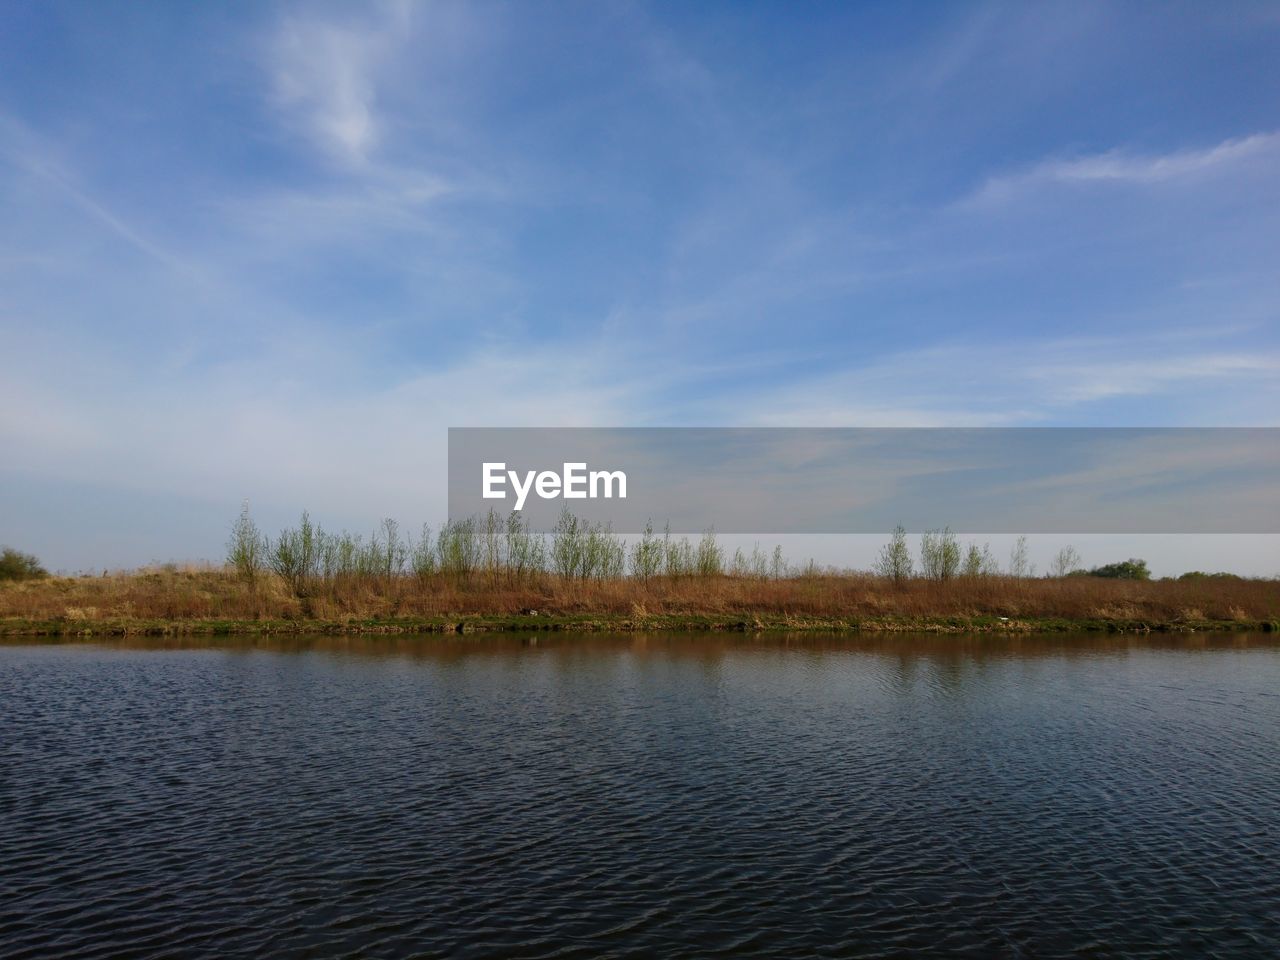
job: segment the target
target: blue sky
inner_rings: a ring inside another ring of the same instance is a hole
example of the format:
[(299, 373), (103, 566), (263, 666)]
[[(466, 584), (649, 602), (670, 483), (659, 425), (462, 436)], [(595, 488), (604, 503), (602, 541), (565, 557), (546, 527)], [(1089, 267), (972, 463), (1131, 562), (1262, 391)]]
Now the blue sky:
[[(305, 506), (334, 525), (368, 528), (385, 512), (413, 523), (443, 516), (445, 429), (451, 425), (1277, 425), (1280, 393), (1280, 9), (1273, 4), (372, 4), (38, 4), (0, 3), (0, 536), (65, 568), (217, 556), (240, 499), (248, 497), (268, 527)], [(1270, 539), (1243, 566), (1274, 573)]]

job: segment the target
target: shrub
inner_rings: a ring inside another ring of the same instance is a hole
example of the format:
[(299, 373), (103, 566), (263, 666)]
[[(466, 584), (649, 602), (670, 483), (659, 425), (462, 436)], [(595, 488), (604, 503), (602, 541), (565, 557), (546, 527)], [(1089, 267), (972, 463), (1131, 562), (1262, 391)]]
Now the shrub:
[(248, 500), (242, 504), (241, 513), (233, 525), (227, 548), (227, 563), (234, 568), (238, 577), (252, 589), (256, 587), (258, 579), (265, 566), (267, 550), (266, 542), (250, 515)]
[(718, 546), (713, 528), (708, 530), (704, 534), (697, 547), (695, 557), (695, 565), (697, 574), (702, 577), (717, 576), (723, 574), (724, 560), (723, 550)]
[(1080, 556), (1073, 546), (1068, 545), (1060, 550), (1055, 557), (1050, 569), (1051, 575), (1058, 578), (1069, 576), (1080, 567)]
[(633, 545), (631, 552), (631, 567), (633, 576), (646, 581), (657, 575), (661, 568), (663, 556), (663, 542), (657, 538), (651, 520), (646, 523), (641, 539)]
[(686, 536), (676, 540), (671, 535), (669, 522), (664, 529), (664, 534), (662, 543), (663, 553), (663, 565), (664, 573), (670, 577), (689, 576), (693, 574), (696, 568), (696, 558), (694, 548)]
[(967, 577), (993, 576), (999, 573), (998, 564), (991, 552), (989, 544), (984, 544), (982, 548), (978, 547), (976, 543), (969, 543), (962, 566), (962, 574)]
[(941, 582), (954, 578), (959, 572), (961, 560), (959, 545), (954, 534), (948, 527), (941, 531), (927, 531), (922, 535), (921, 546), (921, 565), (923, 576)]
[(1018, 538), (1011, 551), (1009, 573), (1016, 578), (1027, 578), (1035, 575), (1035, 565), (1030, 562), (1027, 538), (1024, 534)]
[(437, 572), (437, 558), (432, 539), (431, 529), (429, 525), (423, 524), (419, 539), (409, 543), (409, 564), (413, 574), (421, 580), (427, 580)]
[(896, 584), (901, 584), (913, 575), (913, 561), (906, 540), (906, 531), (900, 523), (894, 530), (890, 542), (883, 547), (876, 564), (876, 570), (880, 575), (892, 580)]
[(0, 580), (13, 580), (17, 581), (47, 577), (49, 573), (43, 567), (37, 557), (31, 554), (24, 553), (12, 548), (6, 547), (0, 553)]
[(748, 555), (740, 548), (735, 549), (734, 555), (730, 564), (729, 573), (733, 576), (741, 578), (765, 579), (768, 575), (769, 562), (767, 556), (761, 552), (759, 542), (754, 544), (752, 552)]
[(450, 520), (441, 528), (436, 541), (436, 549), (441, 572), (457, 577), (468, 578), (476, 570), (480, 556), (480, 550), (474, 518), (468, 518), (461, 520)]
[(1086, 575), (1094, 577), (1145, 581), (1150, 580), (1151, 576), (1145, 560), (1141, 559), (1132, 558), (1128, 560), (1091, 568)]
[(545, 541), (542, 535), (532, 530), (526, 520), (513, 511), (508, 516), (506, 522), (506, 552), (505, 563), (509, 575), (518, 582), (535, 573), (539, 573), (544, 569), (546, 561)]
[(268, 561), (273, 570), (286, 582), (293, 593), (300, 598), (306, 596), (310, 580), (317, 574), (320, 558), (319, 546), (324, 538), (313, 525), (308, 514), (304, 509), (301, 517), (299, 529), (284, 529), (268, 554)]
[(561, 514), (553, 531), (551, 553), (552, 566), (555, 573), (564, 578), (574, 578), (584, 573), (586, 554), (587, 525), (566, 509)]
[(391, 518), (384, 518), (372, 541), (372, 559), (376, 574), (389, 579), (400, 574), (403, 570), (409, 554), (409, 544), (400, 534), (398, 522)]

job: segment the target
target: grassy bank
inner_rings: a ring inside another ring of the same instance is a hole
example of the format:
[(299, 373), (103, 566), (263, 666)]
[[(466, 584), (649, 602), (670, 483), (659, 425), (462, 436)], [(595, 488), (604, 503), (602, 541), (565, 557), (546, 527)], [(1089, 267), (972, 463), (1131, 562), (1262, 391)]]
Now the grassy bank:
[(49, 578), (0, 584), (0, 635), (210, 634), (307, 632), (392, 633), (505, 630), (827, 630), (959, 632), (1268, 630), (1280, 623), (1280, 581), (1236, 578), (1136, 581), (1089, 577), (1023, 578), (1008, 576), (959, 577), (941, 582), (917, 578), (896, 584), (891, 578), (859, 573), (798, 575), (778, 578), (722, 575), (675, 577), (581, 579), (548, 573), (522, 577), (432, 574), (335, 578), (300, 590), (270, 573), (250, 584), (226, 570), (169, 567), (102, 576)]

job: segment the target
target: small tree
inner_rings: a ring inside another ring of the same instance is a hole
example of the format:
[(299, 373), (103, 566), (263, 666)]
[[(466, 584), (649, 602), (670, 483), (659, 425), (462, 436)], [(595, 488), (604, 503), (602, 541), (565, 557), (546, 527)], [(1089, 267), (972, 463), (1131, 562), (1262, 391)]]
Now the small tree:
[(398, 522), (391, 518), (383, 518), (380, 527), (380, 536), (375, 536), (378, 552), (377, 562), (378, 572), (389, 581), (402, 572), (408, 556), (408, 544), (400, 535)]
[(692, 575), (696, 568), (696, 561), (694, 548), (686, 536), (677, 540), (671, 534), (669, 521), (665, 527), (662, 541), (663, 555), (663, 567), (665, 575), (670, 577), (687, 576)]
[(1036, 567), (1030, 562), (1026, 535), (1021, 535), (1016, 541), (1011, 551), (1010, 562), (1010, 575), (1017, 578), (1022, 578), (1034, 576)]
[(436, 552), (439, 559), (439, 568), (442, 573), (466, 579), (470, 577), (478, 565), (480, 554), (480, 548), (474, 518), (468, 517), (464, 519), (447, 521), (440, 530), (436, 539)]
[(586, 549), (588, 528), (566, 508), (561, 513), (552, 534), (551, 560), (554, 571), (563, 578), (570, 579), (585, 574)]
[(892, 580), (895, 585), (900, 585), (913, 575), (913, 560), (906, 539), (906, 531), (900, 523), (894, 530), (890, 542), (881, 549), (876, 565), (876, 570), (880, 575)]
[(776, 580), (786, 577), (789, 571), (789, 566), (784, 556), (781, 544), (776, 544), (772, 553), (770, 561), (770, 576)]
[(626, 541), (614, 536), (610, 524), (584, 522), (583, 561), (579, 572), (581, 577), (602, 580), (621, 578), (625, 570), (626, 552)]
[(267, 550), (267, 560), (274, 571), (285, 580), (294, 594), (301, 598), (306, 596), (311, 583), (319, 568), (321, 541), (324, 535), (312, 524), (308, 512), (304, 510), (301, 516), (299, 529), (284, 529), (271, 549)]
[(415, 541), (410, 534), (408, 548), (409, 565), (413, 574), (421, 581), (426, 581), (435, 574), (438, 568), (437, 557), (433, 545), (431, 527), (423, 523), (419, 538)]
[(998, 573), (998, 564), (991, 552), (989, 544), (985, 544), (980, 548), (974, 543), (969, 543), (962, 565), (962, 575), (969, 577), (991, 576)]
[(9, 547), (4, 547), (0, 555), (0, 581), (7, 580), (23, 580), (45, 578), (48, 574), (35, 555), (25, 553)]
[(1050, 567), (1051, 575), (1058, 578), (1068, 576), (1080, 567), (1081, 561), (1078, 553), (1073, 546), (1069, 545), (1062, 548), (1055, 557)]
[(233, 525), (227, 548), (227, 563), (233, 567), (238, 578), (245, 582), (251, 590), (256, 589), (257, 583), (265, 565), (267, 546), (265, 540), (251, 516), (248, 501), (242, 503), (240, 514)]
[(928, 578), (941, 582), (954, 578), (960, 570), (961, 557), (959, 545), (953, 532), (948, 527), (940, 531), (926, 531), (922, 534), (921, 549), (921, 566), (923, 574)]
[(658, 574), (662, 564), (663, 554), (662, 541), (655, 535), (652, 520), (646, 522), (641, 539), (634, 544), (631, 551), (631, 567), (633, 575), (643, 581), (647, 581)]
[(508, 516), (506, 522), (506, 561), (509, 578), (519, 581), (536, 571), (541, 571), (545, 563), (545, 543), (541, 534), (532, 530), (527, 520), (513, 510)]
[(714, 529), (709, 528), (704, 533), (697, 547), (695, 563), (697, 574), (702, 577), (719, 576), (723, 571), (724, 561), (723, 550), (718, 546)]
[(504, 554), (506, 526), (495, 510), (491, 508), (485, 516), (481, 518), (478, 525), (482, 554), (482, 565), (491, 579), (496, 579), (499, 570), (504, 564)]

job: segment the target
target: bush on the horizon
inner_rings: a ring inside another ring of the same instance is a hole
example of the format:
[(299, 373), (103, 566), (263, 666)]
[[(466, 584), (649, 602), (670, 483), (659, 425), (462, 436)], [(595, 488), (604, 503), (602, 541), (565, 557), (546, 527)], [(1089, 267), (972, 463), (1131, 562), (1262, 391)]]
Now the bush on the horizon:
[(39, 560), (35, 555), (22, 552), (14, 548), (4, 547), (0, 554), (0, 580), (18, 581), (43, 578), (48, 576), (48, 572), (41, 564)]
[(1257, 579), (1259, 578), (1247, 578), (1237, 574), (1225, 572), (1216, 572), (1188, 571), (1173, 579), (1184, 581), (1218, 580), (1222, 581), (1235, 580)]
[(1086, 571), (1074, 571), (1069, 576), (1082, 576), (1102, 578), (1147, 581), (1151, 579), (1151, 575), (1145, 560), (1137, 558), (1130, 559), (1092, 568)]

